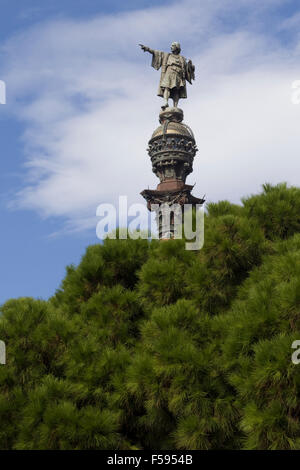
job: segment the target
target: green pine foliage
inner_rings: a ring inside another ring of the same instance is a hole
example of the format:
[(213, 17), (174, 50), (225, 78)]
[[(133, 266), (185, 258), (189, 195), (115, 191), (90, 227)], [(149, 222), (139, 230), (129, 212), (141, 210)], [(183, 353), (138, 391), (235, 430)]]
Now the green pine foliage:
[(228, 214), (216, 216), (207, 216), (205, 223), (205, 247), (194, 255), (192, 264), (187, 267), (185, 283), (187, 295), (196, 300), (200, 308), (214, 315), (228, 306), (235, 295), (239, 284), (246, 278), (251, 269), (260, 263), (262, 256), (267, 250), (267, 244), (262, 231), (256, 220), (252, 220), (242, 216)]
[(160, 241), (136, 240), (106, 240), (101, 244), (88, 247), (79, 265), (68, 267), (65, 278), (55, 295), (47, 301), (24, 298), (9, 301), (0, 307), (0, 337), (7, 345), (7, 364), (0, 366), (0, 449), (179, 449), (300, 449), (300, 366), (292, 363), (292, 343), (300, 337), (300, 189), (282, 184), (275, 186), (265, 184), (261, 194), (245, 198), (241, 206), (225, 201), (208, 204), (205, 219), (205, 244), (200, 251), (185, 250), (185, 240)]
[(275, 186), (268, 184), (264, 184), (262, 194), (243, 199), (244, 208), (247, 216), (257, 219), (264, 232), (267, 239), (275, 240), (278, 238), (285, 239), (300, 231), (300, 189), (296, 187), (287, 188), (286, 182)]

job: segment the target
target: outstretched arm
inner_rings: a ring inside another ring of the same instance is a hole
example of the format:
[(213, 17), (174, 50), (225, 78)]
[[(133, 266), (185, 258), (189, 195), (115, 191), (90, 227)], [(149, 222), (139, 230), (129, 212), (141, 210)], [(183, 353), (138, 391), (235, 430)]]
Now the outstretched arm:
[(146, 51), (152, 54), (154, 53), (154, 50), (153, 50), (147, 46), (140, 44), (139, 45), (144, 52), (146, 52)]
[(152, 61), (151, 66), (157, 70), (159, 70), (162, 65), (163, 60), (164, 56), (164, 53), (161, 51), (154, 50), (148, 47), (141, 44), (139, 44), (141, 48), (145, 53), (146, 51), (152, 54)]

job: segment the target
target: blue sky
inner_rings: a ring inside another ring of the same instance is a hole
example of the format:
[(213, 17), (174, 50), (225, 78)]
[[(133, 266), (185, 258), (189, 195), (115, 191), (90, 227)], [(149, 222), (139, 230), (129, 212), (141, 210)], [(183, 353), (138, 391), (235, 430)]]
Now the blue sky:
[(159, 76), (150, 66), (150, 58), (136, 47), (141, 42), (155, 48), (167, 49), (173, 40), (182, 42), (182, 52), (196, 64), (196, 82), (188, 90), (189, 99), (182, 103), (186, 121), (193, 129), (200, 150), (189, 183), (197, 182), (194, 192), (196, 196), (207, 195), (208, 200), (229, 199), (237, 203), (242, 196), (258, 191), (262, 183), (284, 181), (300, 185), (300, 171), (298, 154), (300, 106), (291, 105), (291, 82), (300, 79), (300, 6), (297, 1), (216, 0), (148, 1), (44, 0), (0, 0), (0, 78), (7, 84), (7, 105), (0, 105), (1, 169), (0, 209), (1, 213), (0, 278), (0, 302), (19, 296), (47, 297), (53, 294), (63, 278), (66, 264), (78, 263), (88, 244), (97, 243), (95, 214), (97, 205), (103, 202), (116, 202), (119, 195), (127, 194), (131, 202), (142, 202), (138, 192), (149, 186), (155, 187), (157, 182), (151, 170), (146, 151), (148, 139), (157, 125), (157, 115), (161, 103), (156, 93)]
[[(49, 237), (62, 223), (54, 217), (47, 220), (31, 210), (12, 210), (7, 208), (7, 194), (18, 190), (21, 185), (24, 161), (24, 151), (21, 139), (24, 131), (24, 126), (15, 116), (11, 117), (1, 105), (0, 110), (1, 148), (1, 205), (0, 286), (0, 303), (12, 297), (27, 296), (46, 298), (54, 293), (64, 276), (66, 264), (78, 263), (87, 245), (98, 242), (94, 229), (53, 238)], [(35, 0), (0, 0), (0, 40), (2, 44), (9, 38), (41, 22), (59, 18), (88, 18), (93, 16), (150, 6), (161, 3), (158, 1), (148, 1), (141, 0), (128, 2), (108, 0), (51, 0), (47, 1)], [(10, 92), (8, 83), (7, 89), (8, 101)]]

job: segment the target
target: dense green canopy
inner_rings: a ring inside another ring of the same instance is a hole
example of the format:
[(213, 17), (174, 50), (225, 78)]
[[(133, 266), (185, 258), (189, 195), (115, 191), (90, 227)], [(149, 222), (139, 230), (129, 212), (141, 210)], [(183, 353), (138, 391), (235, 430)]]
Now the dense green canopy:
[(79, 265), (69, 267), (59, 290), (47, 301), (24, 298), (8, 301), (1, 307), (0, 336), (7, 346), (7, 365), (0, 365), (0, 449), (300, 449), (300, 365), (291, 363), (292, 343), (300, 338), (300, 189), (282, 184), (277, 186), (265, 185), (261, 194), (243, 199), (241, 206), (224, 201), (208, 204), (205, 219), (205, 243), (201, 251), (186, 251), (184, 239), (165, 242), (142, 240), (109, 240), (88, 248)]

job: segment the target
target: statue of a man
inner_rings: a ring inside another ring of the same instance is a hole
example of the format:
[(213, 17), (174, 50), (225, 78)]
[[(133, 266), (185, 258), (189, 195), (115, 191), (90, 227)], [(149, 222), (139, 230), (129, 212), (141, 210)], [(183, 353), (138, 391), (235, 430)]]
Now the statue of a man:
[(174, 103), (174, 107), (177, 107), (180, 98), (187, 98), (186, 87), (186, 80), (191, 84), (195, 77), (195, 68), (190, 59), (188, 62), (184, 57), (180, 55), (181, 49), (179, 42), (173, 42), (171, 45), (171, 53), (166, 53), (162, 51), (153, 50), (146, 46), (140, 44), (140, 46), (144, 52), (146, 51), (152, 54), (152, 66), (157, 70), (161, 69), (161, 75), (158, 92), (158, 96), (165, 98), (165, 104), (161, 107), (165, 109), (169, 106), (168, 103), (169, 98), (172, 98)]

